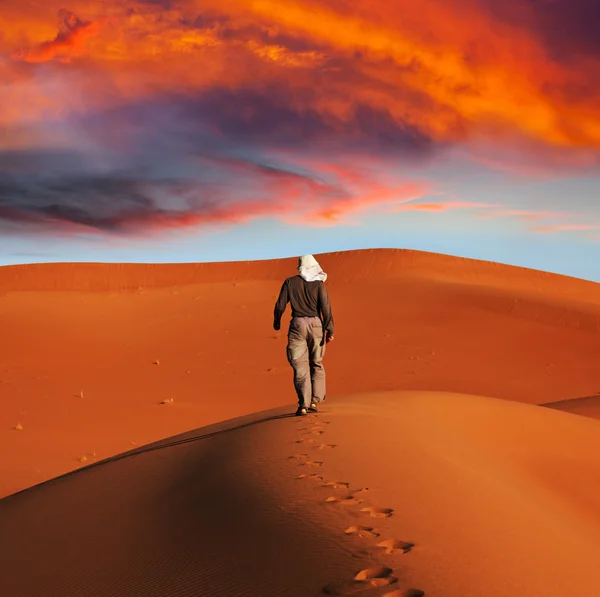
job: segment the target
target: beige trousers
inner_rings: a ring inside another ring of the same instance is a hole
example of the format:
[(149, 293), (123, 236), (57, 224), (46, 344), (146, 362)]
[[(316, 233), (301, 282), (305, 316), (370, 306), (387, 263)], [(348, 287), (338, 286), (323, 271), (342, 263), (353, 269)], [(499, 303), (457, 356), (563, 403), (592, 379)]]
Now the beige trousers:
[(325, 370), (322, 363), (325, 352), (325, 343), (323, 326), (321, 321), (318, 317), (302, 318), (292, 318), (288, 333), (287, 358), (294, 371), (294, 384), (298, 398), (299, 406), (307, 408), (313, 401), (317, 403), (322, 402), (325, 398), (326, 393), (325, 378)]

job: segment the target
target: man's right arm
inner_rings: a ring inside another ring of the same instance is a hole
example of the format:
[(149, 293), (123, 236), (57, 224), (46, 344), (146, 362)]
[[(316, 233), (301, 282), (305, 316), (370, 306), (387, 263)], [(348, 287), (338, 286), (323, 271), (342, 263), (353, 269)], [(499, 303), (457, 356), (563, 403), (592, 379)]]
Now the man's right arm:
[(282, 285), (278, 299), (275, 305), (274, 312), (274, 321), (273, 326), (275, 330), (280, 330), (281, 319), (286, 308), (287, 304), (289, 300), (288, 288), (288, 284), (287, 279)]
[(333, 337), (334, 333), (334, 322), (330, 303), (327, 290), (323, 282), (321, 283), (319, 289), (319, 307), (321, 314), (323, 325), (328, 337)]

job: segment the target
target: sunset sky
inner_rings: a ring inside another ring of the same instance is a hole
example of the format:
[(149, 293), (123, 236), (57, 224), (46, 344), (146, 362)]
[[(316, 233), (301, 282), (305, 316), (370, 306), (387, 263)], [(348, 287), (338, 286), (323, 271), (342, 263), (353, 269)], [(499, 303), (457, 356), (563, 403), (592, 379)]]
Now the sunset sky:
[(257, 259), (370, 247), (412, 248), (522, 265), (600, 281), (600, 3), (596, 0), (159, 0), (1, 0), (0, 5), (0, 264), (54, 261), (126, 261), (165, 262)]

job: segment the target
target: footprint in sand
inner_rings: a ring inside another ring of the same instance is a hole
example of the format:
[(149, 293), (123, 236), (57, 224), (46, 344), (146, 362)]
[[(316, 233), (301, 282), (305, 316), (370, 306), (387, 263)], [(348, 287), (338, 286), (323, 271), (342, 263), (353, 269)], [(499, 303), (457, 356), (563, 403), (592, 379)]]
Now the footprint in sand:
[(341, 482), (331, 481), (324, 484), (324, 487), (331, 487), (335, 489), (346, 488), (344, 489), (349, 489), (350, 485), (350, 484), (346, 482)]
[(325, 478), (314, 473), (311, 474), (302, 474), (297, 477), (297, 479), (307, 479), (322, 480)]
[(322, 466), (323, 462), (319, 461), (305, 460), (301, 462), (300, 461), (299, 466), (318, 467)]
[(345, 533), (351, 535), (355, 535), (361, 538), (376, 538), (380, 536), (372, 527), (364, 526), (349, 526), (345, 531)]
[(371, 517), (376, 518), (387, 518), (391, 517), (393, 513), (393, 509), (389, 508), (365, 507), (360, 510), (363, 512), (368, 513)]
[(309, 459), (309, 455), (307, 454), (296, 454), (288, 457), (289, 459), (302, 460), (307, 460)]
[(337, 447), (337, 444), (321, 444), (317, 446), (316, 445), (316, 449), (321, 450), (333, 448)]
[(397, 551), (401, 551), (403, 554), (409, 552), (414, 546), (414, 544), (394, 539), (388, 539), (377, 544), (377, 548), (378, 547), (385, 549), (386, 554), (391, 555)]
[(311, 444), (316, 443), (316, 441), (315, 439), (307, 438), (309, 439), (300, 438), (302, 439), (295, 440), (294, 444), (295, 443), (301, 444), (303, 443), (307, 443)]
[(382, 597), (424, 597), (425, 593), (421, 590), (413, 589), (402, 590), (396, 589), (396, 590), (384, 594)]
[(393, 575), (393, 571), (390, 567), (376, 567), (364, 569), (359, 572), (355, 575), (354, 580), (367, 582), (371, 585), (376, 587), (385, 586), (395, 583), (398, 579)]
[(352, 494), (344, 496), (331, 496), (327, 497), (325, 501), (328, 503), (339, 503), (343, 505), (356, 505), (361, 504), (363, 500), (358, 499)]
[(383, 587), (397, 582), (399, 580), (393, 574), (393, 569), (386, 567), (375, 567), (361, 570), (355, 576), (353, 581), (342, 583), (331, 583), (323, 588), (324, 593), (332, 595), (348, 595), (358, 593), (370, 588), (377, 587)]

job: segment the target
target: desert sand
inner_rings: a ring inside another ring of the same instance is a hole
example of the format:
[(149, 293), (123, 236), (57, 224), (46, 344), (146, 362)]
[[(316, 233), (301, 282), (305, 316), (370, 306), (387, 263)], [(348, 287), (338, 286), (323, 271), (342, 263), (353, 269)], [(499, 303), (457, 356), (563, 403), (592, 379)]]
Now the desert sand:
[(327, 350), (328, 398), (319, 415), (296, 419), (291, 371), (285, 359), (285, 331), (272, 331), (272, 307), (283, 278), (294, 273), (295, 260), (194, 265), (54, 264), (0, 268), (0, 318), (5, 340), (0, 347), (0, 477), (1, 595), (241, 595), (306, 596), (323, 594), (404, 595), (443, 597), (597, 595), (600, 582), (600, 423), (598, 419), (600, 333), (600, 285), (591, 282), (510, 266), (421, 252), (370, 250), (317, 256), (329, 275), (328, 286), (336, 322), (336, 340)]

